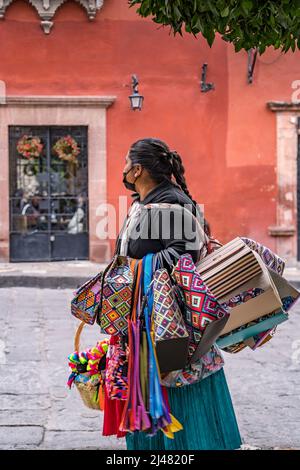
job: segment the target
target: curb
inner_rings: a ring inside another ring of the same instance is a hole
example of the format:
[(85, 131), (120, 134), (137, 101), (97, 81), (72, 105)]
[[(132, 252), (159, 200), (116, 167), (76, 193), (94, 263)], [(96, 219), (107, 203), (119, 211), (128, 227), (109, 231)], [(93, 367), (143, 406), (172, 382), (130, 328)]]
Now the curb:
[[(73, 289), (75, 290), (95, 274), (89, 274), (83, 275), (78, 274), (77, 276), (63, 275), (59, 274), (55, 275), (23, 275), (19, 273), (14, 275), (10, 274), (0, 276), (0, 288), (20, 287), (37, 288), (60, 289)], [(300, 290), (300, 279), (289, 279), (289, 277), (285, 277), (296, 289)]]
[(24, 276), (0, 276), (0, 288), (20, 287), (35, 288), (60, 289), (73, 289), (75, 290), (90, 278), (91, 276), (82, 277), (68, 276), (33, 276), (28, 275)]

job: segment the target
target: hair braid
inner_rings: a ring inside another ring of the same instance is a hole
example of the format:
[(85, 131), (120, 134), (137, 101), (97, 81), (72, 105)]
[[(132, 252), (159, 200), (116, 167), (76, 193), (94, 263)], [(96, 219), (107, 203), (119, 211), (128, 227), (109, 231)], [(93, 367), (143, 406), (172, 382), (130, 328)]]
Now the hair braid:
[(177, 183), (188, 197), (192, 200), (195, 205), (197, 205), (197, 203), (193, 198), (188, 190), (185, 177), (184, 178), (185, 169), (183, 165), (182, 160), (179, 154), (175, 151), (171, 151), (170, 153), (172, 156), (172, 162), (173, 174)]
[(166, 143), (158, 138), (148, 137), (136, 141), (131, 145), (129, 155), (132, 164), (139, 164), (146, 169), (153, 180), (159, 183), (165, 180), (172, 182), (172, 175), (176, 182), (176, 183), (185, 194), (189, 197), (193, 204), (192, 210), (195, 216), (200, 217), (201, 223), (202, 223), (204, 215), (197, 203), (192, 197), (188, 190), (186, 181), (184, 176), (185, 170), (181, 157), (176, 151), (172, 151)]

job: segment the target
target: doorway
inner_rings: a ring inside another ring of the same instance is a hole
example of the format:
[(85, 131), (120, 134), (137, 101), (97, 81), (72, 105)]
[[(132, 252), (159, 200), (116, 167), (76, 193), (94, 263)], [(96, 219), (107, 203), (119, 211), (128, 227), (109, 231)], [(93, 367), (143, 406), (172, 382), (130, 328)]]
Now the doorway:
[(88, 164), (88, 126), (9, 126), (9, 173), (10, 209), (9, 213), (10, 221), (10, 262), (75, 260), (80, 259), (89, 259)]

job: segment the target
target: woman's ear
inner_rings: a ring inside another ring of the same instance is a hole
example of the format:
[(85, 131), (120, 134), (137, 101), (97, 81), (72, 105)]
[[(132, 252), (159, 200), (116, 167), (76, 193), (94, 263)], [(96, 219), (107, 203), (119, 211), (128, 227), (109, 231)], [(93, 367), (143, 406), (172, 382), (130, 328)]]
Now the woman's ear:
[(136, 167), (134, 173), (134, 177), (136, 177), (140, 176), (142, 172), (142, 168), (141, 164), (136, 164)]

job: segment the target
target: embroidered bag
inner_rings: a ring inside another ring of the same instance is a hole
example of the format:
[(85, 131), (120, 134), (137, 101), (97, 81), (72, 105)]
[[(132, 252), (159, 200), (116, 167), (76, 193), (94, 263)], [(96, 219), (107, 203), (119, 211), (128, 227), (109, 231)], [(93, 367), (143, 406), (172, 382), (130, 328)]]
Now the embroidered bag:
[(190, 345), (189, 362), (193, 362), (209, 351), (209, 350), (220, 334), (228, 320), (230, 314), (227, 308), (222, 306), (214, 295), (210, 291), (198, 272), (190, 254), (186, 253), (180, 257), (172, 272), (174, 278), (182, 293), (185, 310), (185, 316), (184, 318), (190, 333)]
[(99, 323), (102, 333), (106, 333), (110, 335), (122, 334), (126, 334), (128, 329), (128, 319), (130, 316), (132, 304), (132, 298), (134, 286), (134, 281), (133, 260), (127, 256), (115, 255), (103, 274), (99, 310), (99, 314), (97, 318), (97, 323)]
[(101, 287), (103, 271), (95, 276), (87, 281), (74, 292), (74, 297), (71, 301), (71, 313), (80, 320), (92, 325), (94, 323), (98, 313), (99, 304), (101, 292)]
[[(206, 353), (201, 353), (201, 357), (198, 358), (195, 352), (199, 346), (199, 332), (197, 328), (196, 332), (198, 335), (195, 340), (193, 333), (193, 328), (186, 323), (186, 318), (184, 315), (184, 322), (189, 333), (188, 352), (188, 358), (190, 362), (186, 360), (182, 367), (175, 370), (173, 370), (166, 374), (161, 371), (160, 382), (163, 385), (167, 387), (179, 387), (195, 383), (201, 380), (211, 374), (221, 369), (224, 365), (224, 361), (220, 349), (214, 344), (211, 345)], [(176, 296), (179, 307), (183, 313), (185, 310), (185, 299), (181, 289), (178, 284), (174, 283), (173, 286), (173, 291)], [(191, 256), (188, 253), (180, 257), (177, 266), (181, 260)], [(228, 317), (225, 309), (225, 312), (224, 318)], [(154, 323), (152, 320), (153, 325), (152, 329), (155, 330)], [(162, 271), (160, 268), (157, 273)]]
[(225, 363), (221, 351), (216, 344), (213, 344), (209, 351), (196, 361), (192, 363), (186, 365), (183, 369), (176, 371), (172, 371), (169, 373), (161, 375), (160, 383), (165, 386), (174, 388), (181, 387), (193, 384), (198, 382), (202, 380), (212, 374), (218, 371), (223, 367)]
[(154, 333), (154, 337), (156, 352), (161, 372), (166, 372), (183, 368), (186, 363), (188, 355), (189, 334), (184, 321), (180, 307), (178, 303), (172, 282), (167, 269), (159, 269), (155, 271), (153, 278), (153, 305), (152, 318)]

